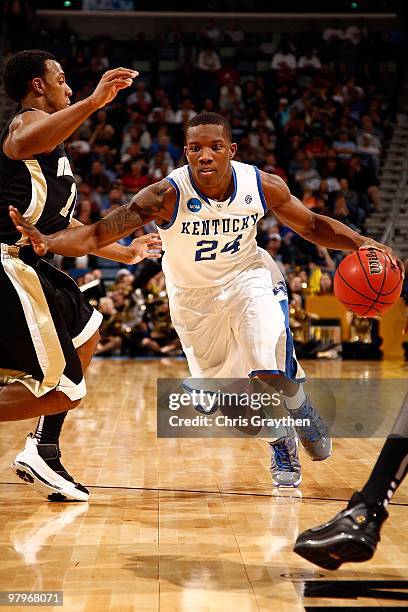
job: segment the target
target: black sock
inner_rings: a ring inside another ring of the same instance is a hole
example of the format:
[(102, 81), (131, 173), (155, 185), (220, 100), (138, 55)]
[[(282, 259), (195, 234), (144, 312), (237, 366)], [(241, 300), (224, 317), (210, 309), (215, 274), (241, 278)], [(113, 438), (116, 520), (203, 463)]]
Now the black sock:
[(394, 493), (406, 475), (408, 467), (408, 437), (395, 437), (395, 435), (388, 437), (383, 447), (371, 474), (366, 484), (361, 492), (363, 496), (368, 503), (380, 503), (386, 506)]
[(67, 412), (62, 412), (54, 415), (40, 416), (35, 433), (35, 437), (40, 444), (58, 444), (61, 431)]

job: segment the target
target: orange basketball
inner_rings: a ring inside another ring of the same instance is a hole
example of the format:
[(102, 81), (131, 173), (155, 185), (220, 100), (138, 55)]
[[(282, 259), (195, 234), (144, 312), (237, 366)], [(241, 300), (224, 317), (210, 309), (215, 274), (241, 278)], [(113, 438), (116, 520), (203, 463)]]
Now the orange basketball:
[(392, 262), (389, 256), (374, 247), (354, 252), (346, 257), (340, 264), (336, 271), (334, 279), (334, 293), (347, 309), (360, 316), (371, 317), (383, 314), (389, 310), (401, 294), (403, 276), (398, 266)]

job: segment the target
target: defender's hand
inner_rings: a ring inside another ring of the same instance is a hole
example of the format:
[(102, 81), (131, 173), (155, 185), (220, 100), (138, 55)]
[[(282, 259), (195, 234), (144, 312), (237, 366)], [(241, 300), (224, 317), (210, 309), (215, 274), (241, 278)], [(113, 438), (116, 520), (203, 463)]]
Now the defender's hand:
[(120, 67), (108, 71), (104, 73), (94, 92), (91, 94), (90, 98), (94, 103), (96, 108), (101, 108), (114, 99), (119, 91), (132, 85), (133, 79), (137, 77), (139, 73), (136, 71), (131, 69)]
[(150, 233), (133, 240), (131, 244), (127, 247), (130, 259), (125, 263), (132, 264), (137, 264), (145, 258), (160, 258), (161, 256), (162, 243), (160, 237), (157, 233)]
[(33, 225), (27, 221), (15, 207), (9, 205), (9, 214), (16, 228), (24, 237), (28, 238), (35, 253), (39, 256), (43, 256), (48, 252), (49, 246), (49, 241), (46, 235), (44, 235)]

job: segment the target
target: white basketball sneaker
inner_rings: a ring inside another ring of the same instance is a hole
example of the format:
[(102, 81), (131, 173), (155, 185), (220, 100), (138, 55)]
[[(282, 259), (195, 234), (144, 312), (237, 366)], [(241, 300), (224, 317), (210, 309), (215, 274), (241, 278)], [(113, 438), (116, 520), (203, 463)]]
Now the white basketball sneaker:
[(37, 439), (31, 434), (29, 434), (26, 441), (25, 447), (16, 457), (12, 465), (12, 469), (18, 477), (33, 487), (36, 492), (50, 501), (89, 501), (89, 492), (83, 485), (76, 483), (60, 462), (61, 453), (57, 444), (39, 444)]

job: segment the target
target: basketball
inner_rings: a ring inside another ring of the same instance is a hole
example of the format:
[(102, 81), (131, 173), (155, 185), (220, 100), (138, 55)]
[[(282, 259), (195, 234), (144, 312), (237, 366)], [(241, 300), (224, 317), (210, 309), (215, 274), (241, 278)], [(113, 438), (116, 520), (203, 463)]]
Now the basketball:
[(355, 314), (364, 317), (371, 317), (381, 315), (388, 311), (400, 296), (403, 281), (403, 277), (398, 266), (392, 262), (389, 256), (374, 247), (354, 252), (346, 257), (340, 264), (336, 271), (334, 279), (334, 293), (346, 308)]

